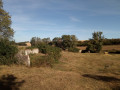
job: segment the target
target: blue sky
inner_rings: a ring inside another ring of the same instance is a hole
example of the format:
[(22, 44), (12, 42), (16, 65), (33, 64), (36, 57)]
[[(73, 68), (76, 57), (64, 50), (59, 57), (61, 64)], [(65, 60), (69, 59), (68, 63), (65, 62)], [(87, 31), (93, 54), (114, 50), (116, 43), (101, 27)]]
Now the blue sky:
[(69, 35), (76, 35), (79, 40), (87, 40), (92, 37), (92, 33), (95, 31), (102, 31), (105, 37), (108, 38), (120, 38), (120, 0), (3, 0), (4, 5), (4, 9), (11, 15), (12, 19), (12, 28), (14, 29), (15, 33), (14, 37), (15, 41), (19, 42), (24, 41), (28, 41), (33, 37), (38, 37), (42, 38), (49, 37), (52, 39), (55, 37), (62, 37), (60, 36), (64, 34)]

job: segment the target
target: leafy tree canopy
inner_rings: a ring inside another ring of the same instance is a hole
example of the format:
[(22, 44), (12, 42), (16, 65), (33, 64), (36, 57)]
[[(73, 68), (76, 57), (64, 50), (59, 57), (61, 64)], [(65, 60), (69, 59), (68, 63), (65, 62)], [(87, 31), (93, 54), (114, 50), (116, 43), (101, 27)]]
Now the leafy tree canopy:
[(10, 39), (8, 40), (12, 39), (13, 35), (14, 35), (14, 31), (11, 27), (11, 22), (12, 24), (11, 19), (11, 17), (8, 12), (7, 12), (3, 9), (3, 5), (2, 0), (0, 0), (0, 38), (6, 39)]

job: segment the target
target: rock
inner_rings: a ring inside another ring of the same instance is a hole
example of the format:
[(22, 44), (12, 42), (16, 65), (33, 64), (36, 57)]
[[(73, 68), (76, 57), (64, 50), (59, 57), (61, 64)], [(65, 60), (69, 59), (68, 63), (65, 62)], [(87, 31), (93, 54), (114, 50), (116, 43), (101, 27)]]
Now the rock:
[(29, 67), (30, 65), (30, 59), (29, 55), (24, 55), (20, 53), (16, 54), (15, 56), (17, 60), (17, 64), (21, 64), (25, 65)]
[(38, 54), (39, 53), (39, 49), (38, 48), (34, 49), (30, 50), (32, 49), (26, 49), (25, 51), (25, 55), (34, 54)]
[(105, 54), (110, 54), (107, 52), (107, 51), (103, 53)]
[(79, 53), (82, 53), (82, 50), (79, 50)]
[(30, 59), (29, 54), (38, 54), (39, 53), (39, 49), (37, 48), (34, 49), (30, 50), (32, 49), (28, 49), (19, 51), (19, 53), (15, 55), (15, 56), (18, 61), (17, 63), (19, 64), (23, 64), (29, 67), (30, 65)]

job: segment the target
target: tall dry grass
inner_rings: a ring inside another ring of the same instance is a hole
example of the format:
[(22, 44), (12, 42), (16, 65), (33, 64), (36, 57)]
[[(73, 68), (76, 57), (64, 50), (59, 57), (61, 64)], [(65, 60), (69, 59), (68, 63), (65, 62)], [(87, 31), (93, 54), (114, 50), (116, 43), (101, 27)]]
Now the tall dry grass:
[(120, 55), (118, 54), (110, 54), (106, 55), (102, 54), (98, 54), (84, 53), (85, 54), (79, 53), (66, 52), (68, 51), (65, 52), (62, 52), (62, 56), (59, 63), (55, 64), (56, 65), (52, 68), (46, 67), (42, 67), (38, 68), (34, 67), (30, 68), (22, 66), (15, 66), (17, 65), (9, 66), (0, 66), (0, 77), (7, 74), (16, 76), (17, 77), (16, 81), (19, 82), (24, 79), (24, 83), (18, 88), (21, 90), (89, 90), (119, 90), (120, 88)]

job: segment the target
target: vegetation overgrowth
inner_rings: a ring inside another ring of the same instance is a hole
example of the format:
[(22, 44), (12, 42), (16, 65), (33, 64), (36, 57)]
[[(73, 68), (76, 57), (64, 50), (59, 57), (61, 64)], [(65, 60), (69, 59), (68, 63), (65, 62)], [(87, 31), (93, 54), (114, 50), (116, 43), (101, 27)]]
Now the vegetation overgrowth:
[[(45, 55), (41, 57), (37, 57), (34, 59), (32, 59), (35, 55), (30, 55), (31, 58), (31, 66), (44, 66), (42, 65), (46, 66), (47, 66), (47, 65), (52, 67), (54, 63), (58, 62), (61, 56), (61, 49), (60, 48), (51, 46), (45, 43), (41, 43), (36, 46), (37, 47), (39, 49), (39, 53), (41, 53), (45, 54)], [(33, 47), (34, 49), (35, 47), (35, 46)]]
[[(94, 36), (90, 40), (82, 42), (78, 41), (77, 37), (74, 35), (63, 35), (60, 37), (56, 37), (52, 40), (49, 39), (51, 38), (44, 38), (42, 39), (38, 37), (32, 37), (31, 41), (30, 42), (32, 46), (31, 47), (27, 47), (25, 42), (16, 43), (13, 39), (14, 34), (14, 30), (10, 27), (12, 22), (9, 13), (4, 10), (2, 0), (0, 0), (0, 89), (5, 90), (20, 90), (18, 89), (25, 90), (34, 90), (32, 89), (41, 90), (75, 90), (88, 90), (86, 89), (95, 90), (120, 90), (120, 48), (116, 48), (110, 49), (112, 48), (107, 46), (106, 50), (104, 47), (102, 48), (103, 45), (116, 45), (120, 44), (120, 39), (104, 39), (102, 32), (94, 32), (92, 35)], [(16, 53), (23, 58), (23, 62), (28, 60), (30, 55), (30, 58), (29, 65), (31, 61), (31, 64), (32, 68), (24, 67), (26, 66), (18, 65), (16, 64), (18, 59), (16, 58), (15, 57)], [(22, 53), (17, 53), (19, 52), (26, 49), (35, 49), (33, 48), (38, 48), (40, 53), (36, 54), (22, 55)], [(78, 48), (77, 46), (86, 46), (83, 51), (87, 52), (89, 51), (93, 53), (72, 53), (81, 51), (81, 47)], [(100, 53), (98, 53), (102, 50), (106, 52), (106, 54)], [(21, 46), (25, 46), (23, 47), (19, 47), (18, 49), (17, 45)], [(47, 66), (53, 67), (51, 68), (47, 68)], [(40, 66), (45, 66), (44, 68)], [(11, 65), (10, 67), (7, 65)], [(40, 68), (35, 68), (38, 67)]]
[[(110, 55), (91, 53), (75, 53), (64, 51), (62, 53), (62, 57), (60, 58), (60, 62), (54, 65), (53, 68), (43, 67), (36, 68), (38, 67), (36, 67), (28, 68), (24, 66), (22, 66), (14, 65), (10, 67), (6, 66), (0, 66), (0, 83), (3, 75), (15, 75), (13, 76), (17, 77), (16, 82), (19, 82), (23, 80), (26, 81), (18, 88), (21, 90), (28, 90), (26, 89), (34, 90), (32, 89), (38, 90), (40, 89), (45, 90), (52, 89), (50, 90), (55, 90), (59, 88), (59, 90), (87, 90), (89, 87), (89, 90), (119, 90), (120, 88), (120, 68), (119, 70), (120, 64), (120, 55), (118, 54), (108, 54)], [(41, 54), (37, 55), (32, 58), (35, 58), (43, 56), (45, 55), (43, 54)], [(11, 83), (13, 82), (7, 81)], [(9, 80), (11, 79), (6, 79)]]
[(15, 55), (18, 51), (17, 47), (15, 45), (11, 45), (13, 44), (8, 40), (2, 39), (0, 41), (0, 64), (5, 65), (15, 64), (17, 61), (14, 56), (15, 56)]
[[(120, 45), (120, 38), (116, 39), (109, 39), (105, 38), (103, 41), (103, 45)], [(83, 41), (79, 41), (77, 42), (77, 46), (87, 46), (87, 44), (91, 41), (89, 40), (85, 40)]]

